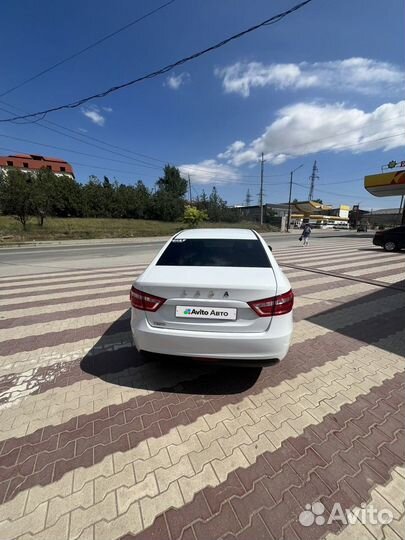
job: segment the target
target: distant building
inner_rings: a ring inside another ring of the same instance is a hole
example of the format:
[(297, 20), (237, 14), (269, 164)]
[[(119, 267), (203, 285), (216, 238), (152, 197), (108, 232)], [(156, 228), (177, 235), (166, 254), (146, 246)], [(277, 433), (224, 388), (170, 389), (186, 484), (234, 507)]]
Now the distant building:
[[(310, 223), (313, 227), (322, 228), (337, 226), (344, 228), (348, 227), (348, 222), (349, 206), (341, 205), (337, 208), (332, 208), (332, 206), (318, 203), (313, 201), (303, 201), (291, 203), (291, 212), (290, 223), (292, 227), (300, 227), (304, 221)], [(288, 203), (277, 203), (279, 204), (266, 203), (263, 208), (264, 220), (266, 222), (276, 221), (288, 216)], [(234, 208), (243, 218), (252, 221), (260, 221), (260, 205), (253, 205), (251, 206), (238, 206)]]
[(400, 208), (390, 208), (386, 209), (374, 210), (368, 213), (366, 217), (369, 224), (373, 227), (377, 227), (381, 225), (388, 227), (392, 227), (397, 226), (401, 224), (402, 212)]
[(42, 168), (46, 168), (52, 171), (55, 175), (60, 176), (65, 175), (75, 179), (75, 176), (71, 165), (62, 159), (32, 154), (15, 154), (17, 155), (0, 156), (0, 171), (5, 172), (12, 168), (18, 169), (25, 172), (35, 173)]
[(330, 205), (325, 204), (314, 201), (299, 201), (291, 204), (291, 222), (292, 226), (301, 226), (303, 222), (307, 223), (316, 228), (330, 228), (334, 227), (345, 228), (349, 228), (349, 206), (344, 205), (334, 208)]
[[(232, 209), (240, 215), (244, 219), (251, 221), (260, 221), (261, 210), (259, 205), (252, 205), (248, 206), (240, 205), (235, 205)], [(268, 222), (270, 218), (274, 218), (275, 217), (279, 218), (287, 214), (288, 210), (288, 205), (280, 204), (264, 204), (263, 209), (264, 221)]]

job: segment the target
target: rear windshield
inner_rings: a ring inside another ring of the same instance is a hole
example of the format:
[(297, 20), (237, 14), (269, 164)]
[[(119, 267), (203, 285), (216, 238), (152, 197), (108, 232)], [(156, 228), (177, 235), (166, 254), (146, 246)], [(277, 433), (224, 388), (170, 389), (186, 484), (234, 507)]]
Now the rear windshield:
[(271, 265), (268, 257), (260, 241), (255, 239), (251, 240), (237, 239), (174, 239), (168, 246), (158, 261), (156, 265), (171, 266), (204, 266), (227, 267), (270, 267)]

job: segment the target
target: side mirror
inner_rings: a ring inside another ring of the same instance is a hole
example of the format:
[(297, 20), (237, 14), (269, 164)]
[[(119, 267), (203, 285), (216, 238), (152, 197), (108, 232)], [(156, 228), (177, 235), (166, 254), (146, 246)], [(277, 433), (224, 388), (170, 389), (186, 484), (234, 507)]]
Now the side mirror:
[(271, 252), (272, 250), (272, 246), (270, 245), (268, 245), (268, 247), (270, 250)]

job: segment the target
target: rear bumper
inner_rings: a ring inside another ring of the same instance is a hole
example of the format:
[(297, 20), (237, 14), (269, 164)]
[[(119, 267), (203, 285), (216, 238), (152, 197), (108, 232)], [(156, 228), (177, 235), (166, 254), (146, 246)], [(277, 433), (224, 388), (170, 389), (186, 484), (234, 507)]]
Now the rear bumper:
[(164, 329), (150, 326), (142, 312), (132, 309), (131, 318), (131, 328), (135, 345), (137, 349), (159, 354), (228, 360), (280, 360), (285, 357), (289, 349), (293, 327), (292, 313), (274, 318), (268, 331), (257, 333), (236, 333), (202, 332)]

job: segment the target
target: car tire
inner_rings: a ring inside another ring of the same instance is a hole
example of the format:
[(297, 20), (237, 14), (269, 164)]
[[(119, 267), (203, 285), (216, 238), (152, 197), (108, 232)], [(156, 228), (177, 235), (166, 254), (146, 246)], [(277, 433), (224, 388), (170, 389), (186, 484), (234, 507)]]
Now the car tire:
[(383, 247), (385, 251), (392, 252), (397, 250), (397, 246), (396, 246), (395, 242), (391, 241), (388, 241), (384, 243)]

